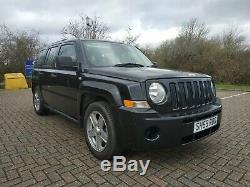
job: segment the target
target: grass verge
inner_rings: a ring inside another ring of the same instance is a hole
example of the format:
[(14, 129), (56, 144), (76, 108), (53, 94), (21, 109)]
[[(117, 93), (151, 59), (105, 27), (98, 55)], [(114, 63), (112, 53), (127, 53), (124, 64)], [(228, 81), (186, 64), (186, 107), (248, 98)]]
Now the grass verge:
[(231, 84), (221, 83), (217, 83), (216, 86), (217, 89), (220, 90), (224, 90), (243, 91), (250, 92), (250, 85), (239, 85)]

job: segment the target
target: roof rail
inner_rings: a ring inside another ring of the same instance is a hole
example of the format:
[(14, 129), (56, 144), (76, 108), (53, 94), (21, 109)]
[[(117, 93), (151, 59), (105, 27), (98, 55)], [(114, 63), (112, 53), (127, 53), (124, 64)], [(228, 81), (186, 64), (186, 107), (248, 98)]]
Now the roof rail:
[(59, 40), (57, 41), (52, 43), (51, 45), (61, 42), (68, 40), (69, 39), (65, 38), (61, 40)]

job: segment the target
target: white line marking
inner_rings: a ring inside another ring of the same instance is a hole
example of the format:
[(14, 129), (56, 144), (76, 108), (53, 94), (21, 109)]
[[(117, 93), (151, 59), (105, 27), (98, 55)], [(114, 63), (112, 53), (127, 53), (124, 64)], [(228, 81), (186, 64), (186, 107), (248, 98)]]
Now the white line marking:
[(244, 95), (249, 94), (250, 92), (245, 92), (243, 93), (242, 93), (230, 96), (221, 98), (223, 100), (228, 99), (234, 97), (236, 97)]

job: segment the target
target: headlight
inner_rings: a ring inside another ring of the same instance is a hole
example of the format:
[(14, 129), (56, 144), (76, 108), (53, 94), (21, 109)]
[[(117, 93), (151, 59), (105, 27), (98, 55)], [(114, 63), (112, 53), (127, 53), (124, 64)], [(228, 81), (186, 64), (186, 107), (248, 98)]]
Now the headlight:
[(149, 87), (149, 96), (153, 103), (157, 104), (161, 104), (161, 103), (165, 102), (166, 98), (166, 92), (163, 86), (159, 83), (151, 83), (151, 85)]
[(216, 96), (216, 91), (215, 86), (211, 80), (211, 87), (213, 95)]

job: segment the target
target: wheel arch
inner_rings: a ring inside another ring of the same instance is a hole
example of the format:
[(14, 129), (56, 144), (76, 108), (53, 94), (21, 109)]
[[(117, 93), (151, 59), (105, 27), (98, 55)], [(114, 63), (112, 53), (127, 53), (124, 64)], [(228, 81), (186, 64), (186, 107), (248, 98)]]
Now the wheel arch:
[(80, 85), (80, 90), (78, 96), (78, 108), (77, 112), (79, 117), (80, 117), (81, 123), (82, 121), (83, 123), (84, 113), (89, 105), (90, 104), (97, 101), (104, 101), (110, 104), (113, 110), (114, 109), (122, 105), (122, 101), (118, 87), (112, 84), (94, 81), (85, 81)]

